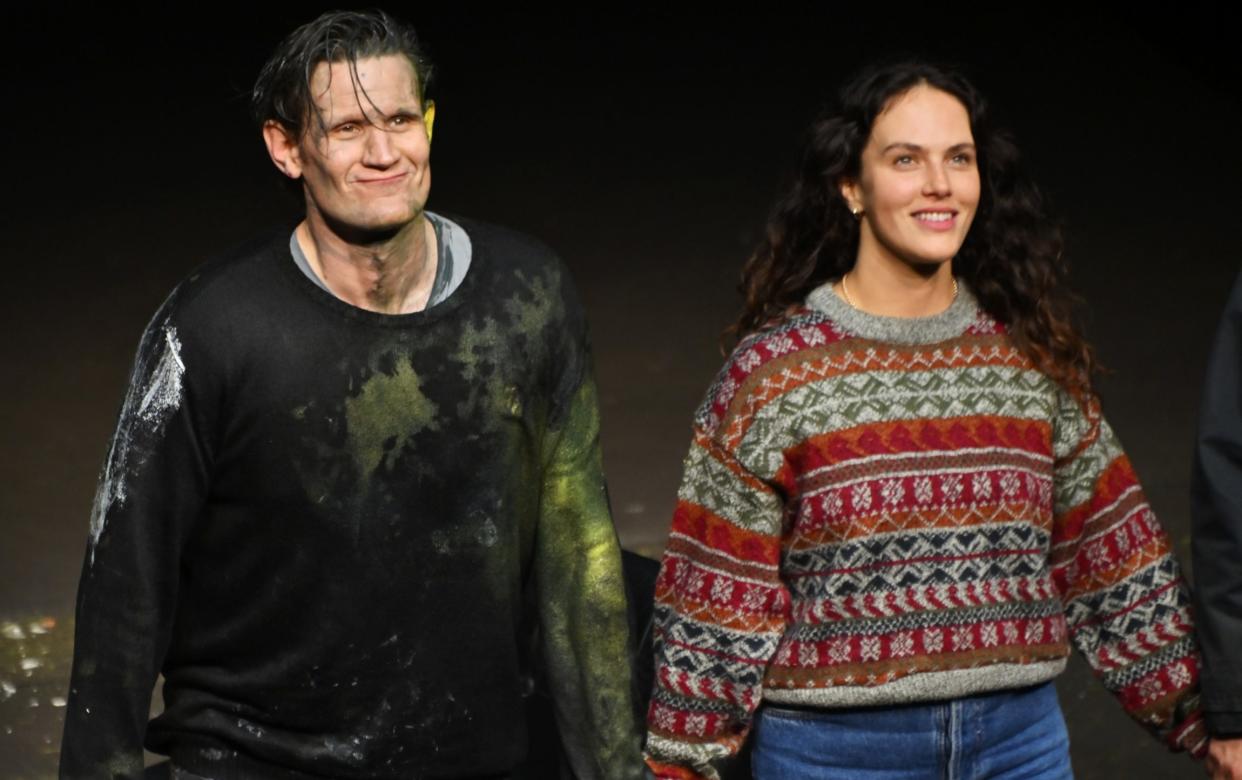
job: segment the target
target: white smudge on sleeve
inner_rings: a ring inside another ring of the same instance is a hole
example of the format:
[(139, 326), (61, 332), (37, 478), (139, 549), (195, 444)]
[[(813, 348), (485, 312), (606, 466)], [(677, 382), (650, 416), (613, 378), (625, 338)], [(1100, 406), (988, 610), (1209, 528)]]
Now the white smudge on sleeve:
[(164, 330), (165, 349), (144, 393), (137, 414), (144, 422), (158, 425), (179, 407), (181, 399), (182, 379), (185, 367), (180, 355), (181, 345), (177, 338), (175, 328), (167, 327)]
[(119, 420), (100, 479), (92, 509), (90, 525), (90, 547), (92, 564), (96, 546), (104, 530), (110, 509), (124, 504), (126, 497), (126, 480), (129, 470), (141, 464), (133, 462), (135, 437), (152, 437), (161, 434), (165, 423), (181, 406), (183, 390), (182, 383), (185, 367), (181, 354), (181, 345), (175, 328), (165, 324), (162, 329), (162, 341), (148, 349), (145, 341), (139, 352)]

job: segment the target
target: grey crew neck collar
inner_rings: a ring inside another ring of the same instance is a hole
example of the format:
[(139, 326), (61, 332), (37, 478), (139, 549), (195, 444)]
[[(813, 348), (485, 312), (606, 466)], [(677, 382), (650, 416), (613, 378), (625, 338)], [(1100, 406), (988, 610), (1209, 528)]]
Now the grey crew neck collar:
[[(431, 291), (424, 309), (432, 308), (447, 299), (461, 284), (471, 263), (473, 249), (471, 239), (462, 227), (452, 220), (426, 210), (425, 215), (436, 233), (437, 263)], [(295, 228), (290, 234), (289, 249), (295, 263), (305, 276), (323, 291), (335, 297), (326, 284), (312, 268), (302, 248)]]
[(978, 313), (977, 301), (966, 285), (959, 280), (958, 294), (948, 308), (941, 312), (930, 316), (905, 318), (876, 315), (859, 310), (850, 305), (833, 290), (833, 285), (839, 280), (835, 279), (811, 291), (807, 299), (808, 307), (827, 316), (843, 330), (851, 334), (874, 341), (901, 344), (932, 344), (959, 336), (976, 320)]

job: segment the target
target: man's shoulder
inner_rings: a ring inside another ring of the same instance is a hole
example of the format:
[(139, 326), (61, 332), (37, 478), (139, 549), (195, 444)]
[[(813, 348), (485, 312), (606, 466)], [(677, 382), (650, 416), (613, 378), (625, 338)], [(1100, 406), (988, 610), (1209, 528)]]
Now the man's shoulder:
[(278, 279), (280, 273), (279, 252), (287, 253), (288, 229), (273, 229), (205, 259), (172, 290), (146, 326), (139, 349), (174, 336), (184, 355), (195, 358), (195, 365), (206, 365), (232, 352), (253, 333), (263, 331), (262, 321), (274, 311), (283, 307), (273, 305), (273, 299), (284, 286)]
[(555, 251), (541, 240), (516, 230), (476, 220), (449, 215), (448, 219), (459, 225), (470, 238), (474, 250), (468, 275), (475, 275), (472, 286), (474, 304), (486, 308), (491, 318), (503, 331), (539, 344), (550, 345), (560, 354), (579, 349), (585, 341), (586, 322), (582, 304), (568, 268)]
[(487, 259), (493, 259), (503, 265), (553, 268), (562, 272), (564, 266), (558, 254), (545, 242), (528, 234), (503, 226), (454, 214), (442, 214), (443, 218), (447, 219), (460, 226), (469, 236), (475, 255)]
[(209, 256), (178, 284), (164, 305), (181, 316), (217, 316), (238, 310), (249, 299), (263, 296), (270, 286), (280, 265), (274, 260), (282, 253), (287, 254), (290, 229), (282, 227), (268, 229), (252, 238)]
[(567, 314), (573, 319), (581, 319), (581, 306), (572, 275), (567, 265), (554, 250), (541, 240), (517, 230), (481, 221), (449, 215), (448, 219), (459, 225), (470, 238), (472, 246), (471, 274), (477, 274), (476, 283), (488, 290), (487, 297), (513, 308), (506, 301), (536, 300), (547, 306), (546, 314), (554, 321)]

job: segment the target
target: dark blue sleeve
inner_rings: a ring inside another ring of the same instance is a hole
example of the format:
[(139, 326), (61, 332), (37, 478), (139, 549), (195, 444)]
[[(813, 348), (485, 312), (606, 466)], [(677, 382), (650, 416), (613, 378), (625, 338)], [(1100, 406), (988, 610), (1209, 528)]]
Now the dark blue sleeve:
[(1192, 550), (1196, 619), (1204, 665), (1202, 680), (1203, 703), (1209, 729), (1214, 736), (1242, 736), (1242, 274), (1234, 286), (1216, 335), (1204, 384), (1192, 484)]

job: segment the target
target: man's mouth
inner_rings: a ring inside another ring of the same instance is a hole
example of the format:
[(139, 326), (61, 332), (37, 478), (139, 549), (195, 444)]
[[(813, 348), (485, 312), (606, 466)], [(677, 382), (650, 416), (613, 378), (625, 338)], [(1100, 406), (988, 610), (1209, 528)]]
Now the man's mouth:
[(404, 172), (388, 176), (371, 178), (359, 179), (355, 180), (359, 183), (367, 185), (380, 185), (394, 183), (404, 178), (408, 174)]

